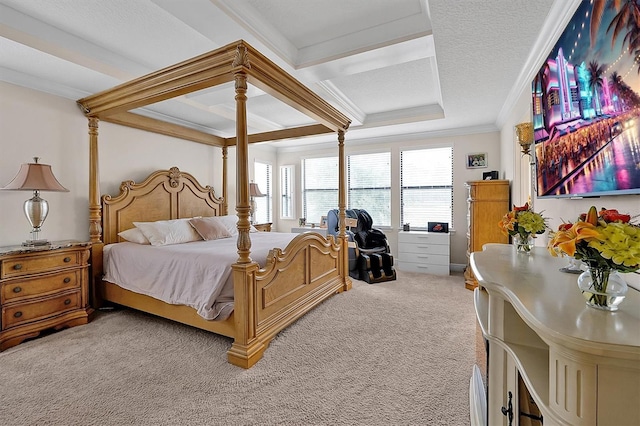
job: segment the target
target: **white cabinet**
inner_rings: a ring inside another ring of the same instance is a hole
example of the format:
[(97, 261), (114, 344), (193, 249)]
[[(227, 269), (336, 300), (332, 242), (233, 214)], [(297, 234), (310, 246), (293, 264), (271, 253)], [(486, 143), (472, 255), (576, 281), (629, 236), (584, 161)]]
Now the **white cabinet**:
[(502, 409), (508, 412), (510, 394), (512, 399), (513, 426), (528, 424), (529, 419), (520, 419), (520, 378), (543, 417), (545, 425), (572, 425), (576, 426), (609, 425), (640, 425), (640, 292), (629, 291), (618, 312), (607, 312), (588, 307), (576, 285), (577, 276), (558, 271), (566, 264), (566, 259), (552, 258), (544, 247), (536, 247), (530, 255), (516, 254), (512, 245), (487, 244), (483, 251), (471, 253), (471, 265), (475, 276), (483, 288), (475, 289), (475, 307), (479, 324), (488, 343), (488, 425), (509, 425)]
[(449, 275), (450, 251), (450, 244), (449, 233), (433, 233), (418, 231), (402, 231), (398, 233), (398, 245), (397, 268), (402, 271), (420, 272), (438, 275)]

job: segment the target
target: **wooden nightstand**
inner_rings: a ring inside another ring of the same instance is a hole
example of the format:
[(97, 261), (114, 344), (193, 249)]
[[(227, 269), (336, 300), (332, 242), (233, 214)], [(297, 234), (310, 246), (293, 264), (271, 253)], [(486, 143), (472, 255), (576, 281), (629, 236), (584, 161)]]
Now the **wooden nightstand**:
[(264, 223), (260, 224), (253, 224), (253, 225), (258, 231), (265, 232), (271, 232), (271, 229), (272, 223)]
[(66, 327), (86, 324), (93, 310), (89, 305), (89, 285), (88, 272), (91, 243), (71, 241), (56, 241), (47, 246), (35, 247), (24, 247), (20, 246), (0, 247), (0, 351), (16, 345), (28, 338), (36, 337), (44, 330), (52, 328), (56, 330)]

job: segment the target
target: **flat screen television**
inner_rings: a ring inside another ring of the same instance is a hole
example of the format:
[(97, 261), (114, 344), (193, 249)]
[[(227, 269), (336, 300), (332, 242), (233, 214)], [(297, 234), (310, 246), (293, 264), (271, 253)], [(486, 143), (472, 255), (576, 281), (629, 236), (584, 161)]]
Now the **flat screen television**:
[(622, 2), (622, 9), (616, 10), (613, 1), (607, 0), (600, 13), (593, 7), (600, 2), (583, 1), (578, 8), (532, 82), (532, 97), (536, 191), (537, 197), (595, 197), (603, 195), (640, 194), (640, 44), (632, 44), (640, 30), (632, 15), (622, 10), (635, 2)]

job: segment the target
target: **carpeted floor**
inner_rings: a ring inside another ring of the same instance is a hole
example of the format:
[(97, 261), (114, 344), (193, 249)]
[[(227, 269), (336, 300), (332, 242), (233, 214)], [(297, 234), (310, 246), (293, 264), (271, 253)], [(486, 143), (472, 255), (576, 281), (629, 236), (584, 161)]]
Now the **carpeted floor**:
[(230, 339), (129, 310), (101, 312), (90, 324), (65, 330), (24, 343), (0, 353), (0, 425), (464, 425), (469, 425), (469, 380), (475, 360), (475, 320), (472, 292), (465, 289), (462, 276), (441, 277), (399, 272), (397, 281), (371, 285), (356, 280), (351, 291), (332, 297), (282, 332), (272, 341), (262, 360), (248, 371), (226, 363), (226, 352), (231, 343)]

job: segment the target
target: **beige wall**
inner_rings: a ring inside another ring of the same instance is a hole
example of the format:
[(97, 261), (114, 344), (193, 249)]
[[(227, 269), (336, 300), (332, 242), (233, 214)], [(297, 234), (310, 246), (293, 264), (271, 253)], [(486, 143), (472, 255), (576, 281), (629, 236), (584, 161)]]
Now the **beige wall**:
[[(41, 162), (51, 165), (55, 175), (70, 193), (44, 192), (40, 195), (49, 202), (50, 211), (40, 236), (51, 240), (66, 239), (88, 240), (88, 145), (87, 120), (73, 101), (44, 93), (0, 82), (0, 132), (2, 136), (0, 162), (0, 187), (6, 184), (16, 175), (21, 163), (31, 162), (34, 156), (41, 156)], [(142, 181), (152, 171), (175, 166), (194, 175), (201, 183), (213, 186), (217, 195), (222, 196), (222, 166), (221, 149), (108, 123), (99, 123), (100, 182), (102, 194), (117, 194), (122, 180)], [(32, 192), (18, 191), (0, 191), (0, 245), (19, 244), (29, 238), (30, 226), (22, 211), (23, 202), (32, 196)], [(276, 167), (275, 150), (267, 145), (253, 145), (250, 149), (250, 171), (255, 157)], [(235, 212), (235, 149), (230, 148), (228, 158), (230, 182), (228, 195), (230, 213)]]

